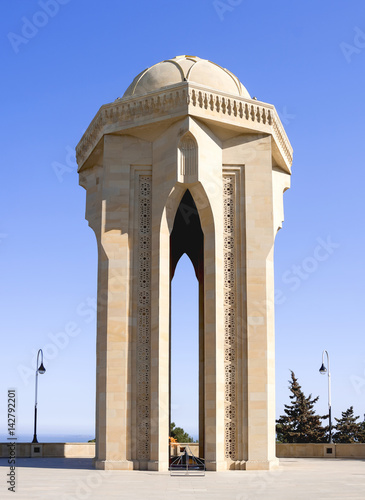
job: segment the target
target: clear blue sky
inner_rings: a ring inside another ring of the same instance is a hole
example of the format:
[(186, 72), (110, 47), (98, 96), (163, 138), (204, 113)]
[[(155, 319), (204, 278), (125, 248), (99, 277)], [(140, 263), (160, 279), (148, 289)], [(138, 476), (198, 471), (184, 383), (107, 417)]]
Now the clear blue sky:
[[(331, 355), (334, 416), (354, 404), (356, 415), (365, 413), (364, 266), (364, 243), (365, 3), (360, 0), (314, 2), (225, 0), (220, 3), (202, 0), (122, 2), (118, 1), (66, 0), (47, 8), (47, 1), (21, 0), (6, 3), (0, 21), (0, 43), (2, 58), (1, 103), (0, 276), (1, 337), (0, 354), (0, 436), (6, 433), (6, 390), (15, 386), (18, 391), (18, 432), (32, 437), (35, 353), (41, 346), (47, 351), (46, 372), (39, 380), (39, 434), (94, 434), (95, 352), (95, 310), (97, 257), (95, 238), (85, 219), (85, 192), (79, 185), (72, 151), (100, 106), (121, 96), (136, 74), (161, 60), (185, 53), (212, 60), (235, 73), (253, 96), (276, 106), (294, 149), (292, 187), (285, 195), (285, 223), (276, 240), (275, 257), (278, 302), (276, 310), (276, 355), (277, 415), (288, 400), (289, 368), (294, 370), (305, 392), (320, 396), (317, 412), (326, 413), (328, 381), (318, 373), (323, 348)], [(190, 422), (186, 409), (186, 381), (177, 375), (172, 413), (177, 423), (196, 435), (196, 419)], [(175, 280), (187, 302), (183, 314), (196, 323), (196, 297), (185, 289), (191, 268), (185, 259), (179, 266)], [(318, 239), (336, 243), (329, 251), (317, 251)], [(176, 311), (176, 323), (182, 325), (178, 338), (194, 328), (181, 322)], [(66, 169), (60, 176), (54, 171), (62, 164)], [(67, 328), (73, 335), (55, 336)]]

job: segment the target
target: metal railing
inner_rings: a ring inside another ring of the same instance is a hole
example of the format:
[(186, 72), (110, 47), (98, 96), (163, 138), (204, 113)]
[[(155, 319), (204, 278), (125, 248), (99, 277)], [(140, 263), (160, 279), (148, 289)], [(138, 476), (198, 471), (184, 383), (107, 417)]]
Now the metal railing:
[(205, 460), (195, 456), (187, 444), (183, 454), (173, 458), (171, 458), (170, 465), (170, 476), (192, 475), (205, 476)]

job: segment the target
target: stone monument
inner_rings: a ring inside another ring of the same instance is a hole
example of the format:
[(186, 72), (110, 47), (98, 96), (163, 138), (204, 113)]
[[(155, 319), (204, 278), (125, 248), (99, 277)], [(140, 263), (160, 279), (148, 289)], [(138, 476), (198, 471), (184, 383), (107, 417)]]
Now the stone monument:
[(209, 61), (192, 56), (180, 56), (149, 67), (135, 78), (122, 97), (101, 107), (77, 146), (80, 184), (87, 190), (86, 217), (96, 236), (98, 248), (97, 367), (96, 404), (96, 467), (102, 469), (167, 470), (169, 466), (170, 358), (170, 295), (171, 281), (177, 262), (184, 252), (191, 258), (199, 283), (199, 434), (200, 456), (205, 459), (207, 470), (235, 470), (270, 469), (277, 465), (275, 454), (275, 376), (273, 251), (275, 236), (283, 221), (283, 193), (290, 185), (292, 149), (274, 106), (251, 98), (247, 90), (231, 72)]

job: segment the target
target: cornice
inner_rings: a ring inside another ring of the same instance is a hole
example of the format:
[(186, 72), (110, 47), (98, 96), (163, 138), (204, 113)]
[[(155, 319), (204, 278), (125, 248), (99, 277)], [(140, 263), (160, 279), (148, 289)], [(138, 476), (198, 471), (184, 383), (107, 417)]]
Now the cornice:
[(112, 103), (102, 106), (90, 124), (76, 148), (77, 161), (80, 169), (104, 134), (113, 133), (179, 116), (190, 115), (236, 126), (252, 131), (267, 133), (271, 134), (279, 153), (281, 166), (290, 172), (290, 168), (292, 164), (292, 148), (279, 117), (274, 106), (260, 101), (230, 95), (187, 82), (182, 83), (142, 96), (118, 99)]

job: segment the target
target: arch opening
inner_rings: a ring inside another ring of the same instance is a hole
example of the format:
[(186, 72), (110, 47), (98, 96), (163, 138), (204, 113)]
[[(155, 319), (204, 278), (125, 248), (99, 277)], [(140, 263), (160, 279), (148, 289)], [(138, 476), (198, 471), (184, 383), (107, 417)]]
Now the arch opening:
[(186, 190), (177, 209), (170, 238), (170, 351), (170, 415), (169, 422), (175, 422), (177, 426), (181, 426), (191, 435), (199, 440), (199, 456), (204, 459), (204, 237), (197, 208), (189, 190)]

